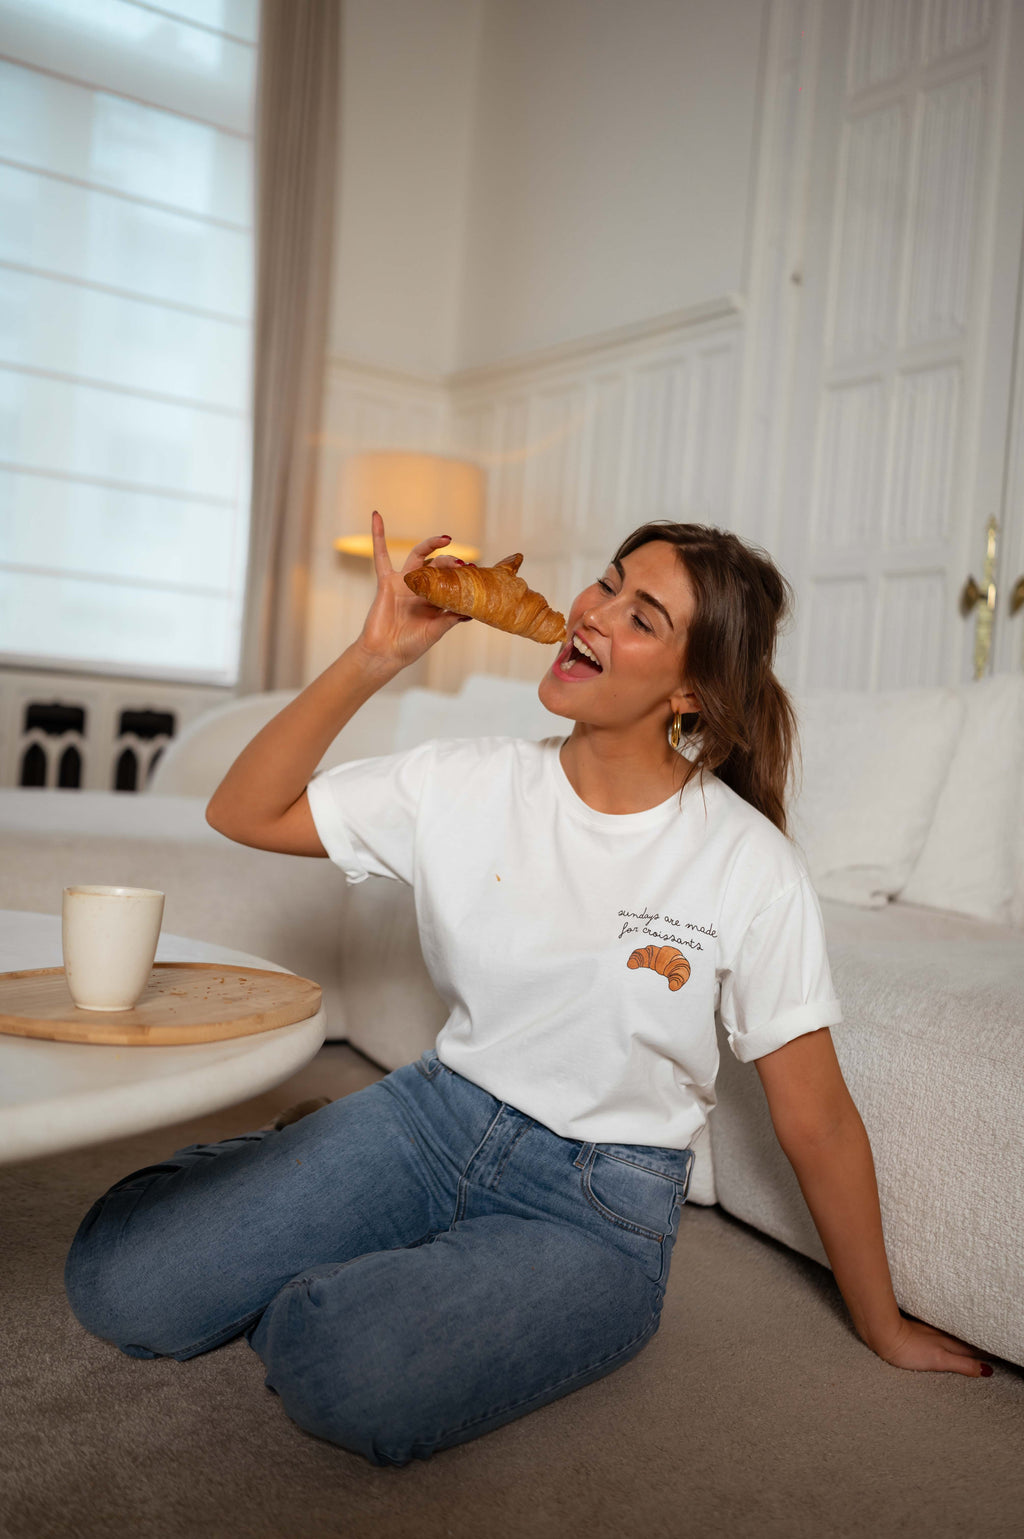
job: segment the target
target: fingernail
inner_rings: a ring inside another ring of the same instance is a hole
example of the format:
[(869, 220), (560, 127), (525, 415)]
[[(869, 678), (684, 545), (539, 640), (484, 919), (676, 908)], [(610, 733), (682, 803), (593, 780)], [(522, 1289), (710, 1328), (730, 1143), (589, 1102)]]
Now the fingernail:
[(462, 560), (458, 558), (455, 558), (455, 564), (463, 567), (466, 563)]
[(981, 1375), (987, 1377), (993, 1375), (994, 1371), (993, 1366), (988, 1363), (982, 1363), (980, 1370)]

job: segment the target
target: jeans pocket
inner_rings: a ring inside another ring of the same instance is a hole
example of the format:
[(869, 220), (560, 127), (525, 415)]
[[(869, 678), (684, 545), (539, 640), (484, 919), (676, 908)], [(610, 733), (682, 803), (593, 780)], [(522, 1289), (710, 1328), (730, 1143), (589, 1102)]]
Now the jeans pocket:
[(659, 1243), (674, 1231), (677, 1214), (677, 1205), (681, 1200), (679, 1183), (667, 1174), (635, 1164), (595, 1147), (582, 1168), (582, 1186), (587, 1201), (611, 1224)]

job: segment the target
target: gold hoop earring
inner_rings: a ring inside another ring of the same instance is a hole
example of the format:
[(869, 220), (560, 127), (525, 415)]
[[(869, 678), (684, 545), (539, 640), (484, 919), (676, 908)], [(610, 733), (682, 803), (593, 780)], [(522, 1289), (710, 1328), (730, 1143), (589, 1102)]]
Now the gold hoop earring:
[(682, 716), (680, 712), (675, 712), (668, 730), (668, 741), (674, 752), (679, 750), (682, 735)]

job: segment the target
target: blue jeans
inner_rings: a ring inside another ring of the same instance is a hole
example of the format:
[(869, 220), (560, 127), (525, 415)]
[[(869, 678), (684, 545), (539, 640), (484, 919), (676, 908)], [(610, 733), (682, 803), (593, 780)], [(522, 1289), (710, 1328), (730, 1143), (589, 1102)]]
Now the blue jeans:
[(418, 1061), (283, 1128), (188, 1147), (119, 1181), (84, 1217), (68, 1254), (64, 1285), (80, 1324), (132, 1356), (189, 1359), (244, 1333), (288, 1415), (304, 1429), (382, 1465), (401, 1465), (480, 1435), (598, 1378), (635, 1356), (657, 1329), (679, 1214), (689, 1186), (693, 1151), (568, 1141), (456, 1074), (429, 1051)]

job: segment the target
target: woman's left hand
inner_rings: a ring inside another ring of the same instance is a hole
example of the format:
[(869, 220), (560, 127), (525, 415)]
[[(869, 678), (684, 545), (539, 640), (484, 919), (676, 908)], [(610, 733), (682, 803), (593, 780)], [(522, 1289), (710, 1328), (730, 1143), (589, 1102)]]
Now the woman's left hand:
[(993, 1372), (991, 1365), (983, 1361), (983, 1355), (970, 1345), (922, 1322), (901, 1318), (900, 1327), (893, 1341), (886, 1344), (884, 1350), (874, 1345), (877, 1355), (897, 1367), (921, 1371), (955, 1372), (969, 1376), (988, 1376)]

